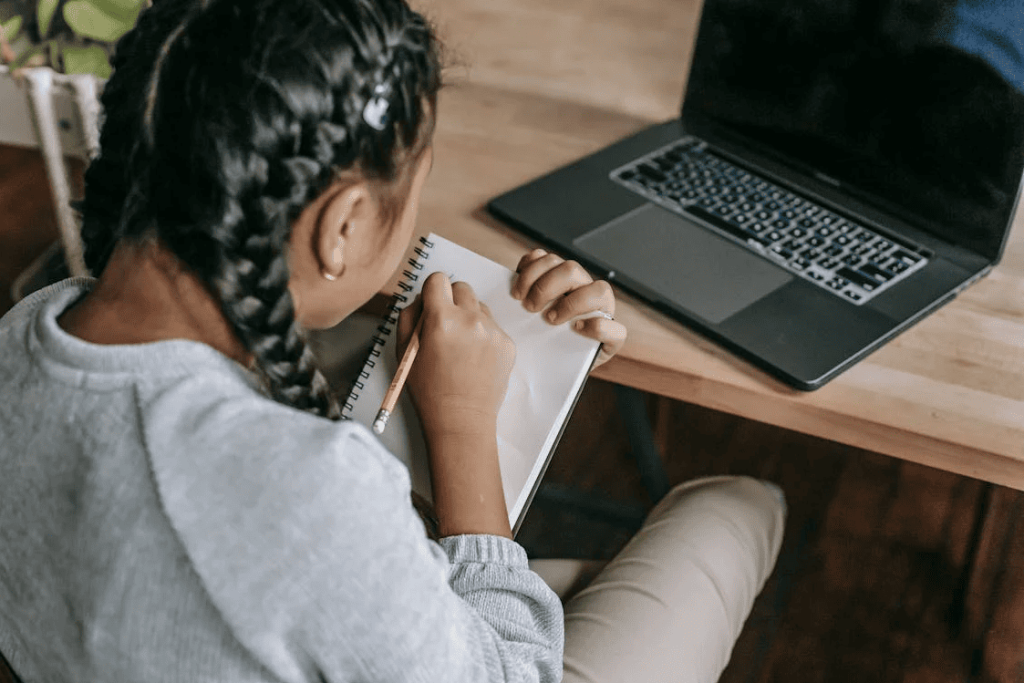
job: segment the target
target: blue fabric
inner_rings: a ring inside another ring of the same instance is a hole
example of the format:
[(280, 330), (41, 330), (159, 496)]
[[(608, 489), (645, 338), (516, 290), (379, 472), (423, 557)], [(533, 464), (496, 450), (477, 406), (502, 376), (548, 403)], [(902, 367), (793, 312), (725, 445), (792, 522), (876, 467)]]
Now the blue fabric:
[(1004, 79), (1019, 91), (1024, 91), (1024, 7), (1019, 0), (962, 0), (956, 7), (950, 21), (942, 28), (939, 37), (946, 42), (983, 59), (999, 72)]

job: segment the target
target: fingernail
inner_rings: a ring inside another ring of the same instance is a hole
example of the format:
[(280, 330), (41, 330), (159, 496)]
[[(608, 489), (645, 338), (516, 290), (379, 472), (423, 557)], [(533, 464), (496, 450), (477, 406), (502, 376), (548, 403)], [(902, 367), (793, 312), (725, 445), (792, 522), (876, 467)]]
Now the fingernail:
[(584, 329), (585, 325), (585, 321), (581, 319), (576, 321), (573, 326), (575, 330), (580, 331)]
[(547, 312), (546, 317), (549, 322), (555, 322), (558, 316), (556, 310), (551, 310)]

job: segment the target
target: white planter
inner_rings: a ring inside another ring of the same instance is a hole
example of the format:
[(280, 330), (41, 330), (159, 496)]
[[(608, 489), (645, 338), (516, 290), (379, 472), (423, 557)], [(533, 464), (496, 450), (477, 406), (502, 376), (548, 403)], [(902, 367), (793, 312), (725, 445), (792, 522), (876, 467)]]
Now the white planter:
[[(25, 76), (13, 77), (6, 66), (0, 66), (0, 144), (39, 148), (40, 144), (36, 131), (31, 106), (28, 74), (48, 70), (52, 78), (50, 95), (57, 126), (58, 137), (64, 154), (83, 159), (89, 159), (88, 131), (97, 129), (96, 119), (99, 109), (95, 97), (103, 82), (91, 75), (79, 75), (69, 76), (57, 73), (45, 66), (25, 70)], [(93, 100), (88, 106), (92, 110), (81, 114), (77, 102), (79, 92)]]
[(98, 121), (100, 109), (97, 96), (103, 82), (91, 75), (62, 75), (47, 67), (36, 67), (22, 70), (14, 77), (4, 65), (0, 68), (0, 144), (40, 148), (44, 157), (66, 262), (72, 275), (86, 275), (78, 221), (70, 206), (72, 196), (64, 157), (69, 156), (88, 160), (98, 150)]

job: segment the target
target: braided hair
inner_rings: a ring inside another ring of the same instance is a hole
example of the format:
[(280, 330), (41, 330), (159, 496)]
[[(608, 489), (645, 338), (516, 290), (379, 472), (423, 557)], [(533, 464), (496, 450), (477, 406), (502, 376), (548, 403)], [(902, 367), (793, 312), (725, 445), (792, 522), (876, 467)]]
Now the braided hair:
[[(412, 175), (409, 169), (431, 138), (440, 79), (439, 44), (428, 22), (401, 0), (157, 0), (116, 46), (113, 75), (104, 88), (100, 154), (86, 171), (86, 193), (81, 205), (87, 267), (99, 276), (118, 241), (156, 239), (206, 286), (253, 360), (271, 399), (333, 420), (340, 417), (338, 405), (316, 365), (299, 326), (288, 287), (287, 243), (292, 223), (309, 203), (346, 171), (368, 181), (380, 200), (382, 218), (389, 223), (400, 214)], [(386, 124), (371, 126), (362, 115), (367, 102), (382, 92), (388, 104)]]

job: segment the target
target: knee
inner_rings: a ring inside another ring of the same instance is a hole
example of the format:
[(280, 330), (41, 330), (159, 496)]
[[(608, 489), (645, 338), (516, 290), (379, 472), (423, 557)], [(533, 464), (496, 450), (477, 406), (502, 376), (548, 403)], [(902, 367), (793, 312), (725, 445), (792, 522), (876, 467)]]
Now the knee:
[(715, 476), (685, 482), (672, 489), (652, 511), (644, 525), (645, 529), (660, 526), (662, 522), (688, 530), (690, 537), (721, 540), (726, 536), (753, 558), (762, 582), (775, 564), (782, 543), (786, 516), (786, 503), (783, 491), (775, 484), (747, 476)]
[(782, 489), (772, 482), (747, 476), (722, 475), (701, 478), (678, 484), (658, 503), (649, 515), (648, 520), (666, 513), (682, 504), (694, 505), (698, 503), (708, 507), (725, 509), (734, 508), (740, 512), (784, 521), (787, 509), (785, 495)]

